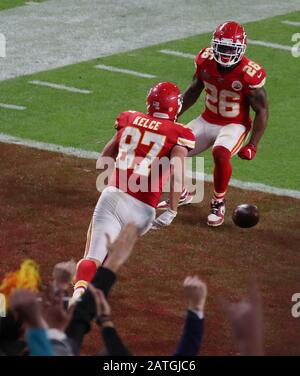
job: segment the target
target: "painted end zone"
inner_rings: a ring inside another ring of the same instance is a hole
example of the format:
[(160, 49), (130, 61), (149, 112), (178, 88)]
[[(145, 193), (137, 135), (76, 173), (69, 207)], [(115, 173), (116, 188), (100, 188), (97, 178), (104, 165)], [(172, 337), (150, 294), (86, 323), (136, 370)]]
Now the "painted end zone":
[[(0, 142), (19, 145), (37, 149), (42, 150), (61, 153), (68, 155), (86, 159), (97, 159), (100, 153), (75, 148), (71, 147), (64, 147), (60, 145), (55, 144), (51, 144), (30, 140), (23, 139), (16, 137), (0, 133)], [(259, 183), (249, 182), (245, 182), (235, 179), (231, 179), (230, 186), (241, 189), (253, 191), (257, 191), (276, 195), (281, 196), (292, 197), (290, 198), (300, 199), (300, 191), (285, 189), (274, 187)], [(188, 171), (188, 176), (193, 177), (197, 179), (202, 179), (202, 176), (198, 173), (193, 173), (190, 171)], [(204, 176), (204, 180), (208, 182), (214, 181), (212, 175), (206, 174)]]
[[(209, 196), (200, 204), (183, 207), (172, 225), (160, 231), (150, 232), (139, 240), (131, 257), (120, 273), (117, 284), (113, 290), (111, 303), (116, 327), (133, 353), (139, 355), (168, 355), (173, 353), (182, 331), (186, 307), (183, 299), (182, 282), (187, 275), (198, 275), (207, 281), (209, 288), (209, 296), (206, 312), (206, 331), (201, 355), (236, 355), (230, 328), (219, 305), (218, 296), (234, 301), (245, 296), (248, 283), (254, 272), (259, 283), (264, 304), (266, 355), (300, 355), (299, 344), (299, 322), (291, 316), (291, 297), (299, 283), (299, 219), (300, 201), (290, 198), (230, 188), (228, 194), (226, 223), (218, 229), (207, 228), (206, 219), (209, 207)], [(51, 280), (53, 264), (73, 258), (79, 260), (83, 254), (88, 226), (98, 195), (95, 186), (94, 161), (35, 149), (2, 143), (0, 147), (0, 199), (1, 203), (0, 260), (0, 279), (5, 272), (16, 269), (22, 259), (29, 257), (37, 261), (40, 266), (43, 283), (47, 285)], [(237, 204), (246, 203), (256, 203), (260, 210), (261, 216), (259, 224), (251, 229), (240, 229), (232, 223), (230, 214)], [(96, 327), (85, 339), (83, 354), (96, 354), (100, 350), (99, 331)], [(212, 191), (212, 184), (205, 184), (206, 192)]]

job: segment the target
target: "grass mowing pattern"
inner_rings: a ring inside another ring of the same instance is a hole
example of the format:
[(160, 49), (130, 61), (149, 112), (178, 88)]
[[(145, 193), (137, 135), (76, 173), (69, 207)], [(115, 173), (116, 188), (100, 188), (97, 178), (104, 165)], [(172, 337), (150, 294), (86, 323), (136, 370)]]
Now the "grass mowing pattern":
[[(3, 10), (4, 10), (17, 7), (25, 4), (30, 0), (1, 0), (0, 5), (0, 11)], [(34, 2), (39, 3), (46, 1), (44, 0), (34, 0)]]
[[(129, 109), (145, 111), (145, 97), (151, 84), (157, 81), (166, 80), (174, 81), (183, 89), (190, 83), (194, 70), (193, 61), (179, 57), (169, 56), (159, 53), (159, 49), (171, 49), (195, 54), (203, 47), (210, 43), (211, 34), (204, 34), (128, 52), (45, 72), (1, 82), (0, 102), (26, 106), (27, 110), (20, 113), (10, 110), (0, 109), (0, 131), (11, 135), (90, 150), (100, 151), (114, 131), (113, 124), (118, 112)], [(270, 103), (270, 117), (269, 126), (259, 147), (256, 158), (251, 162), (243, 161), (238, 158), (233, 159), (233, 177), (246, 181), (254, 181), (284, 188), (300, 190), (300, 174), (298, 166), (299, 154), (299, 134), (297, 117), (298, 101), (298, 90), (300, 82), (299, 69), (299, 59), (295, 58), (287, 51), (248, 45), (247, 56), (260, 64), (266, 69), (268, 77), (266, 86)], [(300, 21), (300, 12), (294, 12), (286, 15), (247, 24), (246, 28), (249, 38), (288, 45), (292, 44), (291, 37), (299, 28), (281, 24), (282, 20)], [(90, 96), (29, 85), (27, 82), (34, 79), (53, 82), (94, 91)], [(156, 75), (156, 79), (148, 79), (94, 69), (96, 64), (104, 64)], [(181, 118), (181, 122), (188, 122), (197, 116), (203, 109), (203, 95), (199, 102)], [(213, 162), (209, 150), (204, 155), (206, 173), (212, 173)]]

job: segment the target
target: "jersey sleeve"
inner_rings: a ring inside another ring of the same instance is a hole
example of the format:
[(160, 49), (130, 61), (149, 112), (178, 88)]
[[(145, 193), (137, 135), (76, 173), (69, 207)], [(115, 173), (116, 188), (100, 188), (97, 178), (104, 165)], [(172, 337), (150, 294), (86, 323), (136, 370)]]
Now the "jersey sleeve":
[[(254, 68), (251, 68), (245, 72), (246, 89), (249, 91), (254, 90), (260, 88), (264, 86), (266, 81), (266, 73), (264, 69), (258, 65), (254, 63), (253, 66)], [(259, 68), (260, 69), (253, 69), (255, 68)]]
[(212, 60), (213, 58), (213, 54), (212, 49), (211, 47), (207, 47), (202, 49), (195, 58), (194, 62), (195, 64), (195, 74), (199, 80), (202, 80), (201, 76), (201, 72), (202, 72), (207, 61), (208, 60)]
[(116, 119), (115, 124), (115, 128), (116, 130), (120, 130), (125, 127), (128, 123), (128, 113), (126, 112), (121, 112)]
[(124, 128), (128, 125), (129, 121), (129, 119), (132, 115), (133, 114), (137, 112), (135, 111), (134, 111), (128, 110), (130, 111), (126, 111), (119, 114), (115, 122), (115, 128), (116, 130), (120, 130)]
[(191, 150), (195, 148), (195, 136), (193, 132), (188, 128), (181, 126), (182, 129), (178, 133), (178, 135), (176, 143), (177, 145), (185, 147), (189, 150)]

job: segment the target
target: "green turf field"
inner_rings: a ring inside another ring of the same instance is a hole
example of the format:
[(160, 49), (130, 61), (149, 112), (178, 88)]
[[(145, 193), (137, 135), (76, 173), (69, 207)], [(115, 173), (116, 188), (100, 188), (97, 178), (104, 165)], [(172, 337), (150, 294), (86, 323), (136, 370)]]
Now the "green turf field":
[[(158, 81), (167, 80), (175, 82), (183, 89), (189, 84), (194, 70), (193, 60), (160, 54), (159, 50), (168, 49), (195, 54), (203, 47), (209, 45), (212, 34), (204, 34), (107, 57), (54, 70), (0, 82), (0, 102), (26, 106), (26, 111), (19, 111), (0, 109), (0, 132), (24, 138), (76, 147), (88, 150), (100, 150), (113, 133), (114, 119), (119, 112), (128, 109), (145, 110), (145, 97), (151, 84)], [(289, 51), (249, 45), (246, 55), (266, 68), (268, 76), (266, 87), (270, 103), (270, 117), (269, 126), (264, 138), (259, 147), (256, 158), (250, 162), (233, 158), (234, 170), (233, 177), (241, 180), (259, 182), (274, 186), (300, 190), (298, 113), (299, 115), (300, 58), (294, 58)], [(290, 14), (252, 23), (245, 24), (248, 38), (292, 46), (291, 35), (300, 31), (298, 27), (282, 24), (280, 20), (300, 21), (300, 12), (295, 12)], [(28, 84), (29, 80), (41, 80), (91, 90), (90, 95), (62, 91)], [(149, 79), (95, 69), (95, 64), (105, 64), (155, 75), (155, 79)], [(188, 122), (198, 115), (203, 107), (203, 95), (199, 102), (181, 118), (181, 122)], [(212, 173), (212, 159), (207, 151), (205, 162), (206, 173)]]
[[(1, 0), (0, 3), (0, 11), (3, 10), (7, 9), (12, 8), (23, 5), (30, 0)], [(32, 0), (37, 3), (40, 3), (46, 0)]]

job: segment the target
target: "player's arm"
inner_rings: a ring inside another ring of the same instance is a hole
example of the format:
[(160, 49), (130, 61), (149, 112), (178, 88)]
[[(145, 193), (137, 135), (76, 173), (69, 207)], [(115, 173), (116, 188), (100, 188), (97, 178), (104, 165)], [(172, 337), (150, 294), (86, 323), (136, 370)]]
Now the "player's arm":
[(267, 126), (269, 113), (268, 108), (268, 104), (267, 95), (265, 89), (262, 87), (251, 91), (247, 96), (249, 102), (252, 108), (255, 112), (255, 117), (253, 123), (252, 132), (249, 143), (241, 149), (241, 150), (238, 154), (242, 159), (246, 159), (250, 160), (254, 158), (257, 148), (259, 142), (262, 137)]
[(184, 166), (185, 166), (184, 162), (184, 158), (187, 157), (188, 151), (185, 147), (176, 145), (172, 150), (171, 156), (171, 160), (170, 165), (171, 163), (170, 176), (170, 197), (169, 195), (170, 203), (170, 210), (177, 212), (178, 203), (184, 187), (184, 179), (185, 175)]
[(177, 215), (177, 209), (179, 200), (184, 186), (184, 182), (185, 172), (184, 170), (185, 162), (184, 158), (187, 156), (188, 152), (187, 148), (182, 146), (177, 145), (173, 147), (171, 154), (170, 167), (170, 182), (169, 209), (159, 216), (154, 220), (152, 225), (152, 229), (159, 229), (162, 227), (169, 226)]
[(107, 143), (99, 157), (96, 163), (96, 169), (99, 170), (104, 170), (107, 165), (107, 159), (105, 159), (109, 157), (111, 158), (115, 161), (117, 157), (118, 153), (118, 147), (117, 132), (108, 143)]
[(248, 99), (252, 108), (255, 112), (255, 118), (253, 124), (253, 128), (251, 137), (250, 141), (253, 145), (257, 146), (267, 126), (269, 112), (268, 111), (268, 102), (266, 92), (264, 88), (260, 88), (255, 90), (249, 95), (248, 94)]
[(190, 85), (187, 89), (182, 96), (183, 101), (182, 108), (180, 112), (179, 116), (181, 115), (192, 106), (194, 105), (194, 104), (198, 99), (200, 95), (204, 88), (204, 85), (202, 81), (198, 78), (196, 74), (193, 77), (192, 83)]

